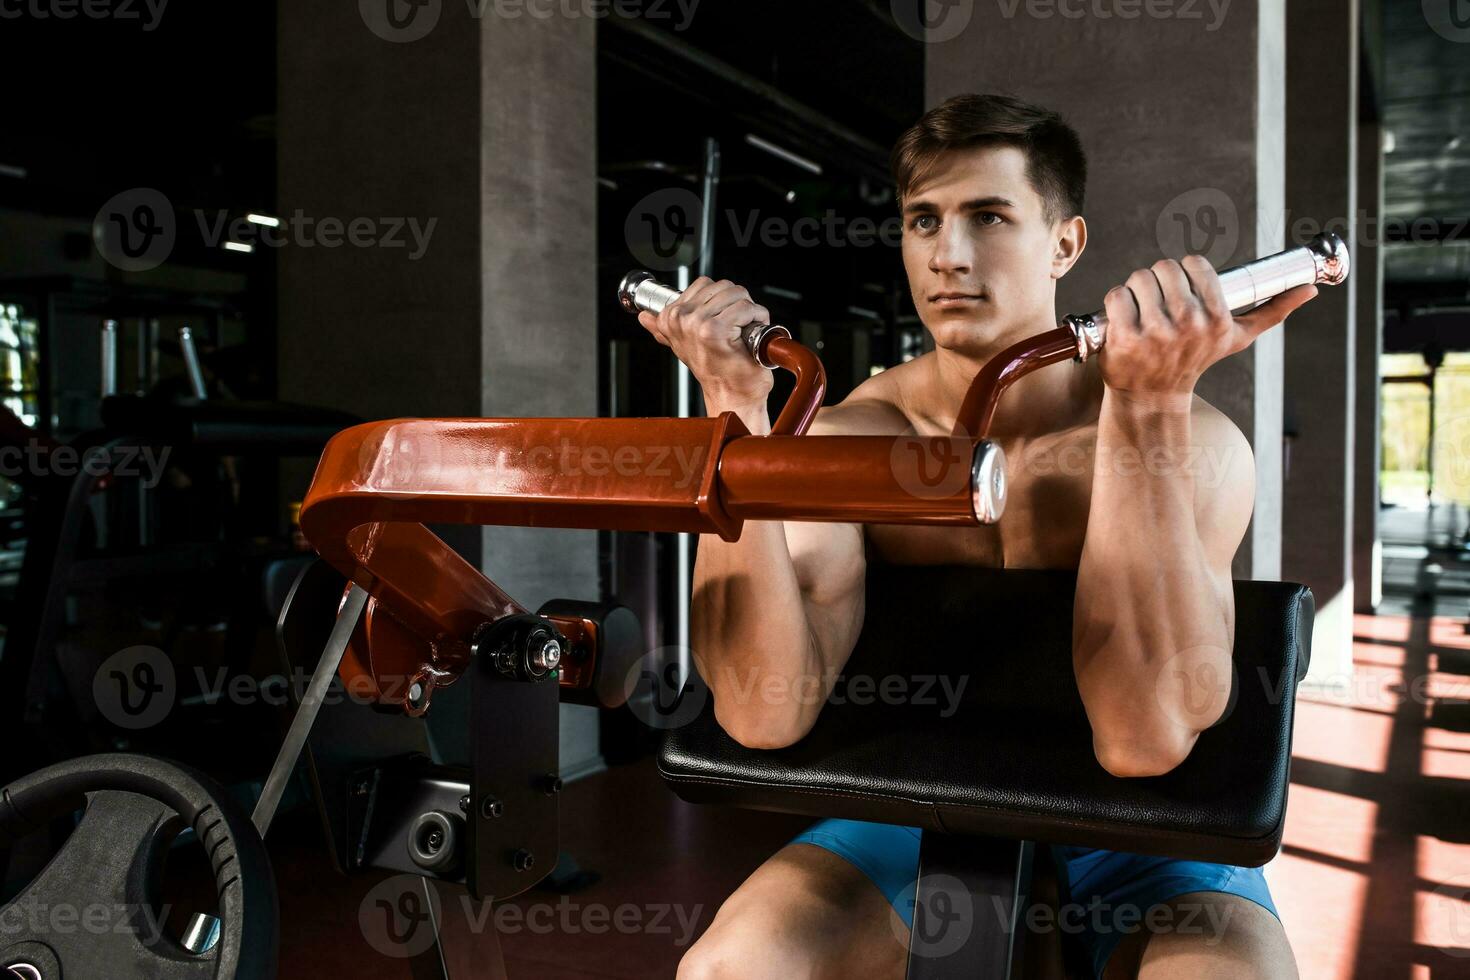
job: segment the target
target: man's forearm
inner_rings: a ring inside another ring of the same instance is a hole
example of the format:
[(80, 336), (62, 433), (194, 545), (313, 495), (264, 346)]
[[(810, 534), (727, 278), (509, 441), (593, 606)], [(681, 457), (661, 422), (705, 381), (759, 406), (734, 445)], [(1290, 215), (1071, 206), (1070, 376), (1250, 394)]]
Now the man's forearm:
[[(813, 646), (802, 596), (781, 521), (747, 521), (737, 542), (729, 542), (711, 534), (701, 535), (695, 567), (691, 614), (691, 652), (714, 696), (720, 724), (743, 744), (787, 744), (822, 700), (823, 692), (802, 690), (820, 675), (820, 663)], [(736, 410), (753, 435), (769, 434), (770, 422), (764, 407)], [(710, 405), (710, 414), (718, 414), (718, 406)]]
[(1195, 518), (1195, 477), (1191, 465), (1191, 394), (1142, 399), (1107, 389), (1099, 419), (1090, 513), (1078, 575), (1073, 658), (1078, 684), (1091, 719), (1098, 756), (1113, 770), (1171, 769), (1165, 762), (1187, 752), (1196, 734), (1217, 720), (1228, 702), (1230, 669), (1229, 597), (1210, 570)]

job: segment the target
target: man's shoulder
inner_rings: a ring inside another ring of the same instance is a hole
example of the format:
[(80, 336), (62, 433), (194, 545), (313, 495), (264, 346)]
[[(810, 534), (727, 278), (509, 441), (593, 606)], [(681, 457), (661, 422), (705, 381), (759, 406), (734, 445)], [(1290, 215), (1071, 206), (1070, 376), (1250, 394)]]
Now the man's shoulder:
[(840, 435), (901, 435), (913, 427), (904, 409), (900, 386), (901, 376), (912, 362), (908, 362), (885, 370), (863, 381), (839, 404), (821, 408), (810, 430), (813, 434)]

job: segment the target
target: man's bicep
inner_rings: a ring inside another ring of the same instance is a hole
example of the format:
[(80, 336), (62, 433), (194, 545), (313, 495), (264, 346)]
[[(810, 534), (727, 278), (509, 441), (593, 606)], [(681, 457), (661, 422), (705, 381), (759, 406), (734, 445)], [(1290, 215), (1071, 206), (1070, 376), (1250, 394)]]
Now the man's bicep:
[(826, 671), (840, 671), (855, 644), (864, 614), (864, 588), (866, 568), (862, 525), (789, 521), (783, 523), (788, 547), (814, 641)]

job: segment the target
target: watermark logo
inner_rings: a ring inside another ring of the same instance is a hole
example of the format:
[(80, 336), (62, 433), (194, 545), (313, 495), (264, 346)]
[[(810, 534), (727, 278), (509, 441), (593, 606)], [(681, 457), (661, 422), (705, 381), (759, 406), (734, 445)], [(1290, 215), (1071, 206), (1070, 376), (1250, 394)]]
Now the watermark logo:
[(658, 730), (673, 730), (688, 724), (700, 715), (711, 697), (710, 690), (693, 666), (692, 656), (686, 648), (678, 646), (665, 646), (651, 651), (636, 662), (626, 677), (624, 687), (628, 706), (634, 715), (651, 728)]
[(1236, 204), (1229, 195), (1217, 188), (1193, 188), (1175, 197), (1163, 208), (1156, 221), (1156, 236), (1161, 253), (1178, 259), (1188, 254), (1202, 255), (1218, 268), (1233, 256), (1239, 243), (1240, 225)]
[(1224, 21), (1232, 0), (998, 0), (1003, 18), (1012, 20), (1023, 6), (1027, 15), (1035, 19), (1044, 20), (1059, 16), (1070, 21), (1090, 18), (1101, 20), (1135, 20), (1141, 17), (1158, 20), (1202, 21), (1206, 32), (1217, 31)]
[(1470, 875), (1461, 875), (1449, 879), (1439, 885), (1431, 894), (1430, 903), (1434, 911), (1425, 917), (1431, 921), (1437, 919), (1443, 927), (1437, 937), (1455, 945), (1439, 945), (1439, 949), (1450, 956), (1458, 958), (1470, 958)]
[(139, 644), (119, 651), (100, 664), (93, 678), (93, 698), (103, 717), (119, 728), (138, 731), (161, 723), (173, 708), (177, 694), (177, 681), (172, 661), (160, 648)]
[(172, 203), (157, 189), (139, 187), (121, 192), (102, 205), (93, 221), (92, 235), (99, 254), (112, 265), (126, 272), (142, 272), (158, 267), (168, 258), (176, 242), (177, 226)]
[(974, 12), (974, 0), (891, 0), (890, 8), (894, 20), (898, 27), (915, 40), (927, 43), (942, 43), (958, 37), (970, 23)]
[(390, 958), (406, 959), (425, 953), (435, 941), (437, 932), (434, 922), (442, 921), (441, 903), (436, 889), (428, 879), (413, 874), (401, 874), (384, 879), (367, 892), (359, 906), (358, 923), (364, 938), (375, 951)]
[(915, 436), (895, 437), (890, 454), (890, 464), (896, 482), (904, 491), (919, 499), (944, 499), (962, 492), (970, 485), (973, 447), (969, 440), (944, 436)]
[(1233, 656), (1225, 648), (1208, 644), (1203, 644), (1184, 649), (1170, 657), (1158, 668), (1155, 684), (1155, 702), (1165, 718), (1177, 726), (1191, 732), (1199, 731), (1225, 720), (1233, 712), (1239, 697), (1239, 677)]
[(1452, 493), (1470, 489), (1470, 416), (1456, 416), (1436, 426), (1434, 444), (1435, 469), (1453, 485), (1448, 489)]
[(1448, 40), (1457, 43), (1470, 43), (1470, 0), (1422, 0), (1422, 9), (1425, 19), (1433, 31)]
[(359, 448), (359, 472), (364, 474), (362, 485), (392, 499), (414, 499), (436, 489), (444, 472), (443, 441), (437, 438), (434, 423), (406, 421), (392, 424), (384, 431), (380, 440), (367, 440)]
[(195, 216), (201, 238), (208, 247), (217, 248), (228, 243), (235, 246), (281, 248), (285, 247), (334, 249), (345, 245), (355, 248), (407, 249), (407, 260), (416, 261), (425, 254), (439, 219), (433, 216), (422, 222), (416, 217), (379, 217), (357, 216), (345, 219), (333, 216), (318, 219), (297, 208), (291, 216), (273, 219), (268, 223), (241, 217), (231, 221), (227, 212), (220, 211), (211, 216), (201, 209), (195, 209)]
[(109, 474), (119, 477), (138, 478), (141, 486), (152, 489), (160, 484), (171, 452), (171, 447), (135, 446), (94, 446), (81, 450), (69, 445), (53, 446), (32, 438), (24, 444), (0, 447), (0, 476), (18, 481), (27, 476), (68, 478), (83, 475), (97, 479)]
[(973, 898), (963, 882), (952, 876), (940, 874), (924, 877), (925, 889), (920, 893), (917, 881), (905, 887), (902, 893), (913, 905), (912, 929), (905, 935), (897, 918), (890, 917), (889, 922), (900, 942), (905, 944), (916, 957), (941, 958), (957, 953), (969, 939), (975, 923), (975, 911)]
[[(672, 21), (671, 30), (681, 33), (689, 28), (701, 0), (464, 0), (469, 16), (477, 22), (491, 15), (500, 20), (515, 21), (524, 18), (543, 21), (555, 18), (600, 20), (610, 17), (647, 21)], [(442, 0), (359, 0), (359, 12), (367, 28), (380, 39), (395, 43), (413, 42), (427, 36), (438, 24), (442, 11)]]
[(364, 23), (373, 34), (382, 39), (394, 43), (406, 43), (421, 39), (429, 34), (437, 24), (442, 12), (442, 0), (359, 0), (359, 11)]
[(702, 203), (699, 196), (684, 188), (665, 188), (649, 193), (631, 208), (625, 221), (625, 239), (631, 254), (646, 268), (653, 271), (672, 271), (682, 266), (692, 267), (697, 260), (700, 245), (698, 238)]
[(161, 20), (168, 0), (0, 0), (0, 19), (16, 19), (27, 17), (37, 20), (71, 20), (79, 15), (94, 20), (140, 21), (144, 33), (155, 31)]

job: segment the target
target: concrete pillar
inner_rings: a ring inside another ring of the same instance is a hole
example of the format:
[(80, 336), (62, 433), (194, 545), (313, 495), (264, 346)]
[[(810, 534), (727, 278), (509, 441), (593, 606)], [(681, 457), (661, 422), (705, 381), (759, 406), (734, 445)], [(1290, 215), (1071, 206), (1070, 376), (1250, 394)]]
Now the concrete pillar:
[[(1206, 254), (1219, 268), (1281, 249), (1280, 215), (1284, 206), (1284, 0), (1239, 0), (1229, 5), (1071, 4), (1019, 0), (974, 6), (962, 31), (947, 22), (931, 23), (926, 74), (928, 105), (967, 91), (1001, 91), (1058, 110), (1079, 131), (1091, 163), (1086, 212), (1090, 237), (1087, 251), (1058, 289), (1059, 313), (1096, 309), (1107, 290), (1163, 255)], [(1254, 515), (1232, 567), (1236, 578), (1278, 578), (1280, 572), (1283, 337), (1273, 329), (1246, 350), (1216, 365), (1201, 380), (1197, 392), (1232, 418), (1253, 445), (1258, 474)]]
[[(1299, 426), (1284, 487), (1283, 578), (1311, 586), (1317, 603), (1309, 684), (1338, 685), (1349, 682), (1352, 668), (1353, 563), (1356, 343), (1354, 334), (1357, 276), (1342, 286), (1322, 290), (1317, 299), (1294, 315), (1286, 329), (1286, 393)], [(1357, 155), (1359, 7), (1357, 0), (1292, 0), (1287, 13), (1287, 235), (1293, 245), (1324, 229), (1338, 231), (1356, 250), (1363, 236), (1357, 233)]]
[[(341, 407), (371, 418), (410, 416), (596, 416), (598, 354), (595, 285), (595, 21), (589, 17), (497, 18), (493, 6), (436, 2), (406, 6), (389, 3), (279, 4), (279, 214), (291, 226), (310, 218), (318, 240), (279, 248), (280, 386), (283, 398)], [(533, 610), (551, 597), (599, 599), (596, 532), (444, 529), (444, 536), (525, 606)], [(595, 709), (563, 706), (562, 761), (566, 777), (600, 767)], [(463, 762), (468, 750), (451, 687), (437, 697), (430, 718), (444, 758)], [(349, 224), (360, 217), (372, 223), (360, 242), (398, 226), (403, 246), (339, 244), (328, 248), (320, 234), (325, 219)]]
[(1381, 128), (1378, 123), (1360, 123), (1358, 138), (1358, 212), (1366, 218), (1354, 255), (1356, 282), (1356, 340), (1355, 457), (1353, 475), (1353, 571), (1355, 612), (1374, 613), (1382, 598), (1382, 554), (1378, 528), (1381, 460), (1381, 407), (1380, 360), (1383, 344), (1384, 273), (1382, 244), (1382, 211), (1384, 179)]

